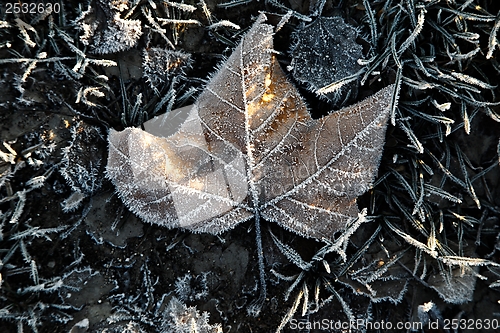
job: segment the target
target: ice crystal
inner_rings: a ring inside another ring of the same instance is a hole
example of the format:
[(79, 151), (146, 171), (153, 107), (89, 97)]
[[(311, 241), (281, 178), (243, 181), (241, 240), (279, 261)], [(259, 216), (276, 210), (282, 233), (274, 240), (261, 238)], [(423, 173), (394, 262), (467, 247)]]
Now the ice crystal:
[(105, 324), (107, 325), (100, 325), (105, 327), (102, 328), (98, 328), (95, 332), (96, 333), (146, 333), (146, 331), (137, 323), (133, 321), (124, 321), (124, 322)]
[(85, 45), (90, 45), (93, 53), (102, 54), (114, 53), (130, 49), (136, 45), (142, 34), (142, 28), (140, 20), (123, 19), (120, 13), (129, 7), (128, 1), (121, 1), (117, 2), (113, 1), (95, 0), (93, 5), (89, 6), (88, 10), (82, 13), (75, 21), (75, 23), (83, 33), (80, 37), (81, 42)]
[[(141, 266), (142, 278), (142, 285), (140, 290), (137, 290), (136, 296), (127, 296), (124, 294), (115, 295), (115, 299), (120, 304), (112, 315), (107, 320), (106, 328), (113, 329), (111, 332), (122, 332), (115, 329), (118, 327), (122, 327), (128, 323), (134, 323), (133, 327), (140, 328), (139, 324), (143, 325), (150, 328), (147, 332), (168, 333), (192, 333), (197, 332), (216, 333), (223, 332), (219, 324), (209, 325), (209, 314), (206, 312), (199, 313), (195, 307), (189, 307), (182, 301), (175, 297), (170, 296), (171, 292), (157, 296), (154, 289), (158, 282), (158, 277), (153, 275), (146, 262)], [(176, 282), (176, 289), (179, 289), (179, 284), (183, 290), (176, 290), (176, 292), (189, 298), (186, 293), (191, 293), (192, 290), (184, 290), (191, 287), (185, 285), (185, 283), (190, 284), (199, 277), (203, 280), (207, 274), (202, 274), (194, 278), (189, 274), (187, 274)], [(193, 299), (199, 300), (198, 296)], [(140, 332), (144, 332), (141, 328)]]
[(208, 273), (204, 273), (200, 275), (194, 276), (188, 273), (182, 277), (178, 277), (175, 283), (175, 289), (176, 293), (181, 301), (193, 301), (202, 299), (208, 295), (207, 278)]
[(211, 325), (209, 323), (209, 314), (206, 312), (201, 313), (194, 307), (188, 307), (173, 296), (165, 311), (166, 320), (161, 324), (161, 332), (178, 333), (192, 333), (196, 332), (201, 333), (222, 333), (222, 329), (219, 324)]
[(105, 31), (98, 35), (94, 35), (93, 48), (93, 52), (101, 54), (115, 53), (129, 49), (135, 46), (140, 36), (142, 35), (141, 24), (139, 20), (125, 20), (120, 18), (118, 13), (113, 17), (112, 21)]
[(191, 65), (191, 59), (190, 55), (181, 51), (174, 51), (161, 48), (153, 48), (155, 47), (144, 50), (143, 55), (143, 62), (142, 66), (143, 70), (143, 77), (145, 77), (153, 89), (162, 84), (169, 81), (180, 74), (183, 74), (185, 68)]
[[(64, 155), (62, 161), (62, 165), (60, 172), (71, 187), (73, 191), (82, 193), (88, 195), (95, 193), (102, 185), (102, 178), (101, 174), (103, 170), (102, 160), (103, 156), (103, 151), (99, 149), (99, 142), (102, 142), (103, 136), (100, 129), (94, 126), (88, 125), (83, 122), (79, 122), (71, 129), (72, 139), (68, 147), (63, 148)], [(75, 200), (68, 200), (72, 202)]]
[(71, 188), (73, 192), (70, 196), (61, 203), (63, 211), (70, 212), (78, 208), (83, 199), (88, 196), (96, 193), (102, 185), (104, 166), (102, 162), (104, 157), (103, 155), (104, 151), (100, 147), (99, 143), (103, 142), (103, 136), (99, 128), (94, 126), (88, 125), (83, 122), (79, 122), (71, 129), (72, 139), (69, 145), (62, 149), (63, 153), (62, 164), (60, 171), (61, 175), (65, 178), (67, 183)]
[(64, 200), (61, 205), (64, 212), (71, 212), (75, 210), (79, 207), (81, 203), (86, 197), (86, 195), (81, 192), (79, 190), (74, 191), (69, 197)]

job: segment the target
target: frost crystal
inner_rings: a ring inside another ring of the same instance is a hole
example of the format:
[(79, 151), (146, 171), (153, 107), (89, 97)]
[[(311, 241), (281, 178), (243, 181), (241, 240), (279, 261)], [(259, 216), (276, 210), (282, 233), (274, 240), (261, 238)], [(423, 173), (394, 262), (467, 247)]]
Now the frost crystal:
[(141, 21), (137, 20), (122, 19), (120, 16), (122, 11), (128, 8), (128, 1), (110, 1), (98, 0), (92, 5), (75, 20), (75, 23), (83, 33), (80, 39), (84, 45), (90, 45), (93, 53), (102, 54), (114, 53), (130, 49), (136, 45), (142, 33)]
[(112, 323), (102, 326), (105, 326), (105, 328), (100, 328), (94, 331), (96, 333), (146, 333), (146, 331), (137, 323), (132, 321), (128, 321), (126, 322)]
[[(103, 163), (104, 155), (104, 151), (99, 148), (99, 142), (102, 142), (103, 136), (99, 128), (80, 122), (71, 129), (72, 137), (72, 141), (68, 147), (63, 148), (63, 154), (62, 165), (60, 172), (71, 187), (73, 191), (88, 195), (94, 194), (101, 186), (103, 177), (101, 176), (104, 169)], [(78, 199), (76, 196), (67, 200), (68, 207)]]
[(175, 289), (176, 293), (182, 301), (193, 301), (205, 298), (208, 294), (207, 280), (206, 278), (208, 273), (204, 273), (195, 277), (194, 278), (191, 274), (187, 274), (182, 277), (178, 277), (175, 283)]
[(116, 14), (107, 28), (102, 34), (96, 35), (94, 36), (93, 51), (95, 53), (104, 54), (120, 52), (131, 48), (135, 46), (140, 36), (142, 35), (141, 24), (139, 20), (125, 20), (120, 18), (118, 13)]
[(352, 78), (362, 67), (358, 64), (358, 59), (362, 58), (362, 46), (356, 43), (357, 32), (355, 28), (347, 24), (339, 17), (319, 17), (312, 23), (308, 25), (303, 24), (297, 28), (293, 35), (295, 43), (290, 52), (292, 59), (290, 68), (295, 79), (306, 84), (311, 91), (316, 92), (322, 88), (334, 84), (324, 96), (335, 104), (347, 97), (350, 90), (355, 89), (357, 85), (350, 82), (356, 81), (356, 77)]
[(87, 196), (78, 190), (74, 192), (66, 199), (65, 199), (61, 205), (64, 212), (71, 212), (77, 209), (81, 203), (83, 199)]
[(191, 65), (191, 55), (180, 51), (174, 51), (161, 48), (149, 48), (143, 52), (143, 75), (150, 84), (152, 88), (169, 81), (172, 78), (180, 74), (183, 74), (185, 68)]
[(177, 299), (178, 298), (173, 297), (167, 307), (166, 311), (166, 320), (162, 323), (161, 332), (178, 333), (191, 333), (195, 332), (200, 333), (222, 333), (222, 329), (219, 324), (211, 325), (208, 323), (209, 315), (207, 312), (199, 313), (195, 307), (188, 307)]

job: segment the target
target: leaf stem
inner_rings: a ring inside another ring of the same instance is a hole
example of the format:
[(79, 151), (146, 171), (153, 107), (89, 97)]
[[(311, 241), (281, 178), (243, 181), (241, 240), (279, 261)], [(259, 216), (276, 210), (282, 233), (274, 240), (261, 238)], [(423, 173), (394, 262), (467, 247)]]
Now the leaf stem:
[(260, 215), (257, 209), (255, 215), (255, 226), (256, 240), (258, 260), (259, 270), (260, 285), (261, 285), (259, 298), (253, 302), (249, 305), (248, 310), (248, 314), (254, 316), (258, 316), (262, 308), (266, 298), (267, 294), (266, 278), (265, 274), (264, 257), (262, 243), (262, 237), (260, 225)]

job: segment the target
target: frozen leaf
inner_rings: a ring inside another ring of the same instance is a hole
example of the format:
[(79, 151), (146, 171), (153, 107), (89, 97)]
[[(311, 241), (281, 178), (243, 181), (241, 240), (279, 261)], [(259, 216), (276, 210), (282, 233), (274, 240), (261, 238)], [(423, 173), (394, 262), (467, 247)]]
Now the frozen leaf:
[(445, 272), (440, 274), (432, 275), (429, 278), (428, 283), (430, 287), (436, 290), (441, 298), (447, 302), (455, 304), (463, 304), (472, 301), (476, 283), (477, 268), (466, 267), (466, 269), (458, 268), (453, 269), (449, 275)]
[(361, 68), (357, 60), (362, 58), (362, 46), (356, 43), (357, 32), (355, 28), (347, 24), (339, 17), (319, 17), (312, 23), (308, 25), (303, 24), (297, 28), (294, 34), (295, 43), (291, 51), (292, 61), (290, 65), (290, 69), (294, 78), (307, 85), (310, 90), (317, 93), (322, 87), (329, 87), (324, 96), (334, 103), (340, 102), (347, 97), (357, 87), (355, 75)]
[(246, 220), (263, 217), (305, 237), (332, 239), (335, 232), (343, 229), (358, 217), (357, 197), (368, 190), (376, 174), (384, 143), (393, 87), (387, 87), (362, 102), (316, 120), (312, 119), (303, 100), (296, 89), (286, 78), (273, 53), (273, 26), (263, 23), (266, 18), (262, 15), (209, 84), (193, 106), (171, 112), (164, 117), (156, 118), (144, 124), (146, 131), (136, 128), (128, 128), (121, 132), (110, 130), (107, 175), (115, 184), (119, 195), (130, 209), (146, 221), (170, 227), (181, 227), (197, 232), (221, 233)]

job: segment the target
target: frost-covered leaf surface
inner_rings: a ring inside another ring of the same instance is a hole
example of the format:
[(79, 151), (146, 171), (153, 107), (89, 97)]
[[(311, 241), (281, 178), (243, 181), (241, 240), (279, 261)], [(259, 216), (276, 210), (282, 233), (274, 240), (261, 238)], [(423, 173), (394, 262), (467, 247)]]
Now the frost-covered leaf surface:
[(261, 16), (230, 57), (213, 77), (192, 108), (150, 121), (156, 135), (148, 133), (148, 123), (144, 124), (147, 131), (135, 128), (128, 128), (121, 132), (111, 131), (109, 137), (109, 153), (107, 174), (116, 186), (119, 194), (130, 209), (146, 221), (171, 227), (181, 227), (197, 232), (221, 233), (253, 217), (263, 217), (303, 236), (331, 239), (336, 231), (341, 230), (358, 216), (356, 198), (367, 191), (376, 175), (383, 147), (393, 88), (389, 86), (361, 102), (316, 120), (312, 119), (300, 94), (286, 78), (273, 53), (273, 26), (264, 23), (265, 17)]
[(362, 46), (356, 43), (357, 32), (354, 27), (344, 22), (342, 17), (319, 17), (309, 24), (302, 23), (294, 32), (293, 37), (295, 41), (290, 52), (292, 59), (289, 69), (296, 80), (307, 85), (310, 91), (318, 93), (321, 88), (329, 87), (328, 92), (323, 95), (335, 104), (340, 101), (353, 95), (357, 88), (357, 79), (355, 75), (361, 68), (357, 60), (363, 59)]

